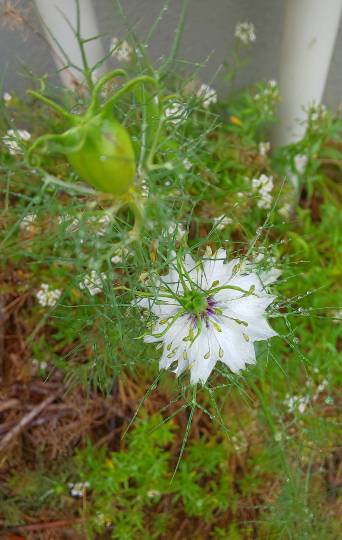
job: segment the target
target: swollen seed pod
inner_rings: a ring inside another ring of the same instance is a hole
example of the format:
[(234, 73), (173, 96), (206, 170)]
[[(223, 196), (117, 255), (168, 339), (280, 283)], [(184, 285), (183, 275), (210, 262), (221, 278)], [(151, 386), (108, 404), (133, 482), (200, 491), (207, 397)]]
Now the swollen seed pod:
[(126, 129), (118, 122), (113, 119), (104, 117), (100, 114), (91, 119), (79, 130), (84, 130), (83, 144), (80, 149), (76, 151), (66, 152), (67, 159), (79, 176), (98, 190), (115, 195), (120, 195), (127, 192), (133, 184), (136, 170), (135, 159), (133, 148), (130, 137)]
[(136, 162), (132, 143), (128, 132), (125, 127), (112, 117), (112, 106), (117, 99), (137, 84), (142, 83), (157, 84), (153, 77), (143, 76), (132, 79), (103, 104), (99, 102), (100, 93), (105, 83), (114, 77), (126, 75), (123, 70), (115, 70), (99, 79), (92, 92), (92, 98), (88, 109), (83, 116), (71, 114), (49, 99), (34, 91), (28, 91), (31, 95), (47, 104), (66, 118), (70, 125), (70, 129), (60, 135), (45, 135), (37, 139), (29, 149), (27, 157), (30, 165), (37, 166), (37, 158), (36, 153), (42, 154), (63, 153), (77, 174), (97, 190), (117, 196), (121, 196), (128, 192), (133, 186), (136, 169)]

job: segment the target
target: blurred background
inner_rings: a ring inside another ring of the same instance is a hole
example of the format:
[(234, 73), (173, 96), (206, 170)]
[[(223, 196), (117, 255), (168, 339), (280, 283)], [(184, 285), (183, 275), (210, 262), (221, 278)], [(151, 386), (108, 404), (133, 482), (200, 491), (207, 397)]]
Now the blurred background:
[[(200, 75), (202, 79), (215, 85), (221, 95), (228, 89), (223, 77), (225, 71), (219, 68), (227, 58), (234, 42), (234, 30), (237, 23), (243, 21), (251, 21), (255, 26), (256, 40), (248, 49), (248, 62), (240, 71), (237, 78), (237, 89), (263, 79), (279, 79), (279, 71), (286, 4), (285, 0), (189, 0), (187, 17), (178, 58), (191, 63), (200, 62), (206, 64)], [(62, 8), (66, 0), (42, 0), (36, 3), (32, 0), (9, 1), (0, 0), (2, 10), (0, 42), (0, 68), (3, 91), (13, 91), (22, 94), (31, 83), (27, 74), (27, 69), (38, 75), (49, 73), (58, 82), (58, 77), (50, 50), (39, 36), (39, 32), (43, 32), (37, 9), (37, 4), (53, 4)], [(129, 23), (141, 38), (145, 36), (164, 5), (167, 7), (157, 30), (150, 41), (150, 53), (156, 60), (169, 51), (178, 22), (183, 0), (172, 0), (169, 5), (163, 0), (122, 0), (121, 4), (127, 16)], [(95, 0), (93, 4), (99, 31), (102, 35), (103, 51), (108, 52), (110, 41), (113, 36), (123, 39), (127, 37), (127, 27), (119, 14), (115, 0)], [(330, 107), (337, 108), (341, 102), (342, 76), (342, 26), (340, 22), (326, 82), (323, 100)], [(4, 11), (11, 12), (11, 5), (21, 10), (29, 24), (21, 24), (21, 21), (4, 15)], [(325, 2), (319, 1), (324, 5), (326, 16), (336, 0)], [(80, 0), (81, 8), (89, 3), (85, 0)], [(312, 14), (308, 11), (307, 16), (309, 20)], [(68, 0), (67, 4), (73, 4), (72, 0)], [(310, 0), (311, 4), (316, 4), (315, 0)], [(192, 68), (190, 64), (187, 68), (190, 72)], [(180, 64), (180, 68), (184, 68), (184, 64)]]

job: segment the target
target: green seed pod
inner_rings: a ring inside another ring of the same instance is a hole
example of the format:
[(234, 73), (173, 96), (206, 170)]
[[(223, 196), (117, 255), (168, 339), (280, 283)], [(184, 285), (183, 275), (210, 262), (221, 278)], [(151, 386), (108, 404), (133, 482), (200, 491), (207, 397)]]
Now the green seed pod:
[(137, 77), (126, 84), (104, 104), (99, 104), (99, 96), (104, 84), (112, 78), (125, 75), (124, 70), (116, 70), (101, 78), (93, 89), (91, 102), (89, 108), (83, 116), (73, 115), (40, 94), (30, 91), (31, 95), (47, 104), (60, 113), (67, 119), (71, 126), (65, 133), (58, 135), (45, 135), (37, 139), (28, 150), (28, 161), (30, 165), (37, 166), (37, 160), (36, 153), (42, 154), (63, 153), (77, 174), (95, 188), (100, 191), (116, 196), (120, 196), (128, 192), (133, 186), (136, 169), (135, 155), (129, 134), (125, 127), (112, 117), (112, 106), (118, 98), (138, 83), (148, 83), (156, 85), (156, 81), (148, 76)]

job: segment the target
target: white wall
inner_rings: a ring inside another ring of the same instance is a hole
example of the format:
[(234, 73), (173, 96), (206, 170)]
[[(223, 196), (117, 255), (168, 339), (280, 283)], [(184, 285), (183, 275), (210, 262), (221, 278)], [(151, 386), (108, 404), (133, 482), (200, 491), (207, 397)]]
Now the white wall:
[[(179, 56), (188, 61), (204, 61), (210, 54), (210, 60), (202, 72), (203, 80), (210, 81), (226, 57), (232, 44), (235, 24), (240, 21), (249, 20), (255, 24), (257, 39), (250, 50), (250, 61), (240, 74), (237, 81), (238, 87), (263, 79), (278, 79), (278, 67), (283, 16), (285, 0), (189, 0), (188, 16)], [(14, 31), (1, 27), (0, 32), (0, 75), (4, 90), (9, 91), (13, 89), (21, 93), (30, 85), (28, 69), (38, 74), (55, 72), (55, 67), (46, 45), (37, 35), (26, 32), (26, 37), (19, 30)], [(164, 4), (164, 0), (121, 0), (131, 25), (136, 26), (137, 33), (143, 37)], [(151, 42), (151, 52), (155, 59), (167, 52), (173, 38), (179, 12), (183, 0), (171, 0), (169, 9), (165, 12), (163, 20)], [(339, 32), (327, 82), (324, 101), (336, 108), (342, 100), (342, 25)], [(94, 0), (100, 30), (109, 36), (103, 40), (106, 47), (111, 36), (125, 37), (126, 29), (115, 9), (115, 0)], [(223, 94), (226, 86), (222, 75), (217, 78), (215, 85)], [(17, 5), (26, 8), (32, 7), (33, 3), (29, 0), (21, 0)], [(30, 16), (34, 24), (39, 28), (39, 23), (33, 11)], [(329, 1), (325, 1), (328, 10)]]

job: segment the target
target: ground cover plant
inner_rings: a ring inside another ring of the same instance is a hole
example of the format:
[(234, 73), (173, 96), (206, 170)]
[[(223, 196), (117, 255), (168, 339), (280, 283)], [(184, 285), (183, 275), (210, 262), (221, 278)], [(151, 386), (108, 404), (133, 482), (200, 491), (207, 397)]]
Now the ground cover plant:
[[(340, 533), (341, 497), (340, 398), (341, 309), (341, 122), (337, 114), (314, 103), (308, 110), (308, 128), (301, 142), (273, 150), (268, 141), (280, 96), (276, 81), (265, 81), (235, 93), (230, 84), (256, 34), (250, 22), (236, 28), (236, 49), (227, 61), (227, 97), (218, 98), (213, 84), (202, 80), (200, 71), (176, 60), (182, 20), (169, 56), (155, 66), (148, 57), (148, 44), (159, 20), (143, 42), (139, 41), (128, 24), (126, 40), (113, 39), (107, 59), (117, 71), (102, 81), (95, 80), (92, 66), (84, 65), (86, 84), (73, 92), (52, 86), (48, 79), (32, 79), (32, 92), (24, 99), (5, 93), (1, 105), (1, 286), (0, 513), (1, 538), (68, 539), (296, 539), (338, 540)], [(110, 137), (126, 141), (111, 170), (112, 146), (93, 149), (91, 136), (100, 141), (104, 121)], [(98, 109), (109, 101), (105, 121), (83, 116), (95, 101)], [(90, 174), (81, 167), (90, 154), (94, 168)], [(123, 93), (119, 90), (139, 76), (139, 83)], [(74, 117), (83, 122), (70, 130)], [(82, 47), (82, 36), (74, 29)]]

